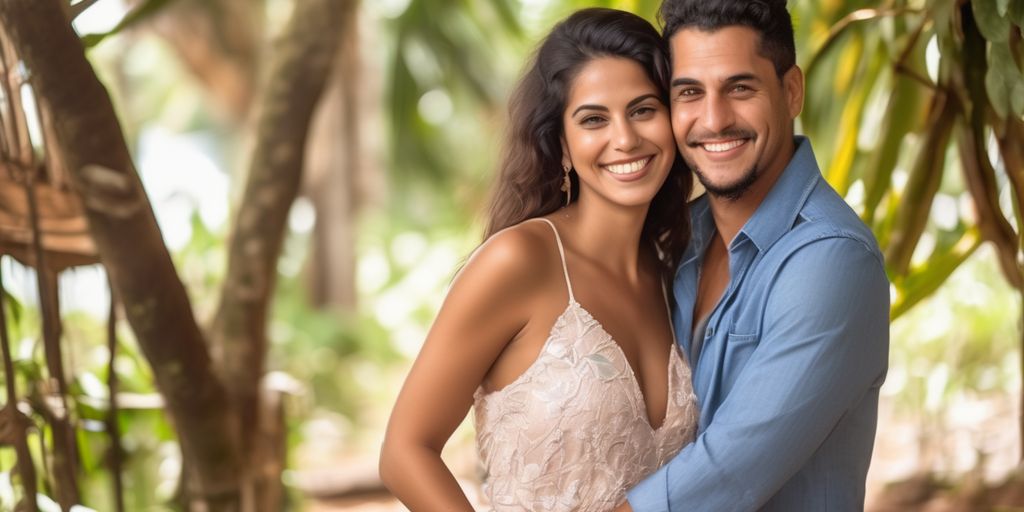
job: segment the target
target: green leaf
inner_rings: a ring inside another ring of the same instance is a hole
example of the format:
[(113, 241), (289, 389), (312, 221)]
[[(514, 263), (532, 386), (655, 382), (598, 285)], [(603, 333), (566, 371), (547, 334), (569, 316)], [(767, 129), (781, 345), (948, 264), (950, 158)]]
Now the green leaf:
[(1011, 92), (1011, 110), (1017, 117), (1024, 116), (1024, 82), (1018, 73), (1018, 79), (1014, 82), (1013, 89)]
[(894, 320), (907, 311), (913, 306), (936, 291), (947, 279), (981, 244), (982, 240), (976, 229), (972, 228), (966, 231), (957, 243), (945, 250), (939, 249), (933, 252), (924, 265), (915, 269), (904, 279), (894, 278), (897, 290), (896, 298), (891, 308), (890, 321)]
[(933, 20), (936, 34), (941, 38), (946, 36), (954, 26), (951, 20), (953, 13), (959, 10), (957, 7), (959, 5), (958, 0), (934, 0), (929, 3), (927, 8)]
[(972, 7), (977, 24), (981, 32), (986, 39), (994, 43), (1007, 41), (1009, 39), (1010, 23), (1008, 19), (1000, 15), (994, 2), (990, 1), (975, 1), (971, 2)]
[(1006, 118), (1011, 112), (1019, 116), (1024, 110), (1024, 94), (1020, 94), (1024, 87), (1021, 83), (1024, 78), (1012, 55), (1008, 42), (998, 43), (992, 43), (988, 58), (989, 64), (985, 79), (986, 91), (992, 105), (999, 117)]
[(1024, 0), (1010, 0), (1007, 12), (1009, 20), (1019, 27), (1024, 28)]
[(875, 128), (880, 130), (878, 146), (872, 151), (865, 169), (864, 179), (865, 189), (865, 208), (862, 218), (870, 225), (875, 225), (876, 210), (887, 192), (891, 187), (891, 178), (902, 151), (906, 148), (905, 137), (919, 124), (927, 105), (919, 83), (903, 74), (896, 74), (881, 126)]
[(12, 324), (19, 324), (23, 315), (23, 306), (17, 299), (6, 290), (3, 290), (3, 303), (7, 308), (10, 313), (10, 319)]
[(509, 0), (494, 0), (492, 4), (498, 16), (507, 30), (511, 33), (518, 36), (523, 34), (523, 28), (516, 14), (514, 4)]
[(1006, 16), (1010, 4), (1010, 0), (996, 0), (996, 5), (999, 16), (1004, 17)]
[(120, 22), (111, 30), (103, 33), (89, 34), (82, 36), (81, 39), (85, 47), (90, 48), (96, 45), (107, 37), (116, 34), (129, 27), (152, 16), (171, 3), (176, 0), (145, 0), (144, 2), (124, 16)]
[(909, 269), (912, 255), (928, 222), (932, 203), (941, 183), (947, 154), (947, 148), (956, 119), (957, 109), (952, 101), (935, 96), (930, 107), (930, 125), (919, 148), (917, 156), (899, 201), (891, 239), (886, 251), (886, 263), (895, 275), (905, 274)]
[(870, 57), (861, 60), (861, 69), (856, 73), (856, 78), (850, 81), (854, 84), (853, 89), (847, 98), (841, 116), (832, 159), (827, 171), (827, 179), (840, 195), (845, 196), (852, 181), (852, 172), (858, 152), (857, 146), (865, 110), (864, 106), (879, 77), (883, 64), (887, 62), (886, 49), (878, 38), (870, 38), (867, 42), (874, 47), (873, 56), (870, 48), (864, 53)]

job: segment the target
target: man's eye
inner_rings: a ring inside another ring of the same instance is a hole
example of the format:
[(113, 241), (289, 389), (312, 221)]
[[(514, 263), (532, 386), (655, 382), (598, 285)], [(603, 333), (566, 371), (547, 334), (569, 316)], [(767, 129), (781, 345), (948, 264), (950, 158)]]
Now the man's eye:
[(736, 92), (741, 93), (745, 93), (751, 91), (751, 89), (745, 85), (739, 84), (741, 85), (738, 85), (734, 86), (733, 91)]

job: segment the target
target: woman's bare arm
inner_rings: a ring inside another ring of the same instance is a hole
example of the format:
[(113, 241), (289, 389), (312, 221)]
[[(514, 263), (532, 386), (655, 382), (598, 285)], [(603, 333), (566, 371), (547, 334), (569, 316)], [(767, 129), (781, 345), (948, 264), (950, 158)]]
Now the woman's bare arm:
[(533, 305), (542, 287), (546, 274), (538, 263), (544, 261), (545, 242), (536, 230), (521, 226), (504, 231), (494, 236), (476, 252), (453, 283), (448, 295), (402, 388), (388, 424), (380, 462), (381, 476), (386, 486), (411, 510), (473, 510), (440, 456), (441, 450), (472, 404), (474, 392), (504, 348), (529, 321)]

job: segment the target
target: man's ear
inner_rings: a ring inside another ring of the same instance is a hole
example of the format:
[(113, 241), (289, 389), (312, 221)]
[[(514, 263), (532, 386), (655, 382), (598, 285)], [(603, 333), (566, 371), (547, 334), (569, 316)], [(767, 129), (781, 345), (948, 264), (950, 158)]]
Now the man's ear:
[(803, 105), (805, 91), (804, 76), (802, 71), (797, 65), (793, 65), (783, 76), (783, 82), (784, 92), (791, 119), (795, 119), (801, 113)]

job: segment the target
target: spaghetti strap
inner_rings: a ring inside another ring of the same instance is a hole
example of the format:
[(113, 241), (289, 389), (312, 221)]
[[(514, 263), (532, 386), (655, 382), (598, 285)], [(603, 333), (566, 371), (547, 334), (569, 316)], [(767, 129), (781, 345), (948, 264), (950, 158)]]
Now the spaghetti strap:
[(548, 224), (554, 232), (563, 270), (568, 292), (569, 302), (571, 304), (575, 303), (575, 300), (571, 283), (568, 272), (564, 249), (559, 233), (553, 222), (548, 219), (539, 217), (538, 219)]

